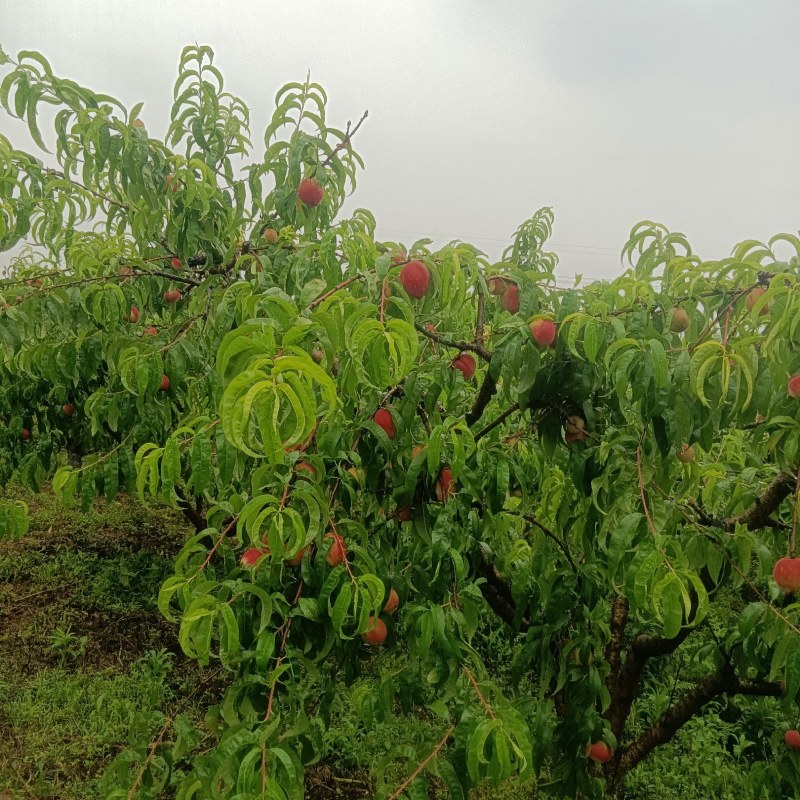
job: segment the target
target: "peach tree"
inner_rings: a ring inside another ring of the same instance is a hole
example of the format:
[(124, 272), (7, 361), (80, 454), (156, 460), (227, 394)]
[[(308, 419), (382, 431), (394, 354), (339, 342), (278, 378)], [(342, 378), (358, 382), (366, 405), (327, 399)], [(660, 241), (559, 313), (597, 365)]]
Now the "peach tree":
[[(304, 766), (320, 758), (338, 685), (357, 683), (351, 702), (367, 729), (394, 714), (424, 713), (441, 731), (431, 742), (387, 743), (376, 790), (382, 798), (423, 798), (433, 777), (459, 799), (480, 783), (539, 777), (554, 797), (622, 795), (629, 772), (714, 701), (771, 696), (773, 724), (750, 757), (750, 780), (776, 797), (800, 790), (795, 724), (800, 677), (796, 545), (800, 420), (800, 240), (792, 234), (738, 244), (730, 257), (704, 262), (683, 237), (649, 221), (635, 226), (623, 251), (624, 273), (616, 279), (565, 289), (555, 283), (556, 256), (545, 249), (553, 218), (546, 208), (521, 225), (498, 264), (467, 243), (381, 242), (369, 211), (340, 212), (363, 164), (352, 143), (365, 118), (339, 129), (328, 123), (325, 90), (309, 79), (282, 87), (263, 137), (252, 138), (249, 107), (226, 90), (208, 46), (183, 50), (168, 129), (162, 141), (148, 131), (143, 111), (59, 77), (38, 53), (1, 54), (0, 106), (26, 125), (37, 156), (16, 148), (0, 133), (0, 250), (9, 253), (0, 282), (0, 486), (16, 480), (36, 489), (48, 481), (66, 504), (127, 492), (180, 508), (194, 526), (158, 599), (185, 652), (226, 685), (224, 698), (205, 719), (214, 746), (192, 749), (197, 736), (180, 716), (117, 758), (105, 779), (107, 798), (155, 797), (169, 785), (179, 798), (301, 798)], [(26, 508), (0, 496), (0, 533), (14, 537), (27, 530)], [(503, 682), (486, 650), (485, 629), (495, 624), (512, 654)], [(392, 671), (357, 681), (378, 646), (396, 653)], [(656, 686), (670, 697), (643, 714), (640, 700)]]

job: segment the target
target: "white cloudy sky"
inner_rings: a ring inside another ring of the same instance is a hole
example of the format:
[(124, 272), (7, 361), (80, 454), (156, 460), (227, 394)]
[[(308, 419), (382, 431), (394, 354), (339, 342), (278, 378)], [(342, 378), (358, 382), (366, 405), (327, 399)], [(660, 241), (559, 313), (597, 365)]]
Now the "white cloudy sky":
[[(366, 206), (377, 215), (380, 237), (409, 241), (422, 236), (469, 239), (496, 258), (517, 225), (541, 205), (553, 206), (556, 216), (553, 240), (562, 276), (608, 277), (620, 272), (619, 251), (635, 221), (651, 218), (686, 233), (704, 258), (724, 257), (738, 240), (800, 230), (800, 2), (796, 0), (469, 0), (281, 0), (138, 0), (124, 3), (113, 0), (0, 0), (0, 43), (10, 54), (26, 48), (44, 52), (57, 72), (131, 104), (144, 99), (143, 116), (152, 135), (165, 130), (180, 47), (192, 42), (211, 44), (229, 89), (250, 103), (258, 129), (267, 121), (276, 89), (287, 81), (303, 78), (307, 70), (329, 90), (331, 122), (341, 125), (369, 108), (369, 118), (356, 139), (367, 166), (351, 206)], [(24, 128), (3, 118), (0, 124), (18, 146), (28, 145)]]

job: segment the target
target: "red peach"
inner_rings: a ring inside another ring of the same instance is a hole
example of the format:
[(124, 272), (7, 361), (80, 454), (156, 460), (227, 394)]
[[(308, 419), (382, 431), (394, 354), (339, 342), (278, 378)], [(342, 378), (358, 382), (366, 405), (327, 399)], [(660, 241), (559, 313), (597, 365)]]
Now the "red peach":
[(363, 640), (370, 646), (380, 646), (385, 640), (387, 636), (387, 629), (385, 624), (380, 618), (370, 617), (369, 622), (370, 626), (362, 636)]
[(504, 292), (500, 297), (500, 303), (505, 310), (515, 315), (519, 310), (520, 305), (519, 290), (517, 284), (508, 284), (508, 285)]
[(530, 327), (531, 333), (537, 345), (541, 348), (547, 348), (554, 344), (557, 335), (556, 326), (550, 319), (536, 319), (530, 323)]
[(409, 296), (415, 299), (423, 297), (429, 290), (431, 277), (430, 272), (426, 265), (418, 260), (412, 260), (404, 265), (399, 274), (399, 280), (402, 286)]
[(773, 570), (773, 576), (778, 587), (785, 593), (791, 593), (800, 589), (800, 558), (785, 557), (778, 560), (775, 564)]
[(465, 381), (471, 380), (475, 372), (476, 366), (475, 358), (470, 353), (460, 353), (451, 363), (451, 367), (462, 372)]
[(298, 195), (302, 203), (307, 206), (312, 208), (317, 206), (322, 202), (324, 195), (324, 190), (314, 178), (305, 178), (300, 183), (298, 189)]
[(391, 414), (387, 409), (379, 408), (373, 416), (373, 422), (383, 429), (389, 438), (392, 439), (396, 436), (396, 427)]

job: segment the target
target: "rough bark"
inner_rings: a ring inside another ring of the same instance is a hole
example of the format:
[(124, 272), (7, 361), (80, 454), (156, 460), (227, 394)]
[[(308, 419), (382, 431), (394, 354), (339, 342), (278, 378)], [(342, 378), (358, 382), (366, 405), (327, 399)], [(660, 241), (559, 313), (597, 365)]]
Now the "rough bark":
[(658, 746), (669, 741), (682, 726), (699, 713), (706, 704), (719, 695), (726, 694), (732, 695), (741, 694), (779, 697), (784, 693), (781, 684), (776, 682), (758, 682), (739, 679), (730, 664), (726, 664), (716, 672), (706, 678), (686, 693), (646, 730), (640, 736), (621, 750), (618, 769), (615, 776), (615, 781), (618, 785), (626, 774)]
[(471, 427), (479, 421), (485, 409), (488, 405), (495, 393), (497, 388), (496, 382), (489, 370), (486, 374), (472, 407), (467, 413), (465, 418), (468, 426)]
[(719, 528), (727, 532), (734, 532), (737, 525), (745, 525), (749, 531), (755, 531), (766, 527), (783, 529), (787, 526), (777, 520), (773, 520), (771, 516), (785, 499), (795, 491), (795, 476), (788, 473), (781, 473), (769, 485), (760, 496), (756, 498), (751, 506), (739, 515), (722, 518), (717, 518), (707, 513), (696, 503), (691, 504), (701, 524)]
[[(479, 586), (487, 603), (497, 615), (506, 623), (515, 627), (517, 623), (517, 608), (509, 586), (506, 580), (484, 554), (479, 565), (479, 573), (486, 581)], [(529, 621), (523, 617), (518, 622), (520, 632), (526, 632), (530, 626)]]

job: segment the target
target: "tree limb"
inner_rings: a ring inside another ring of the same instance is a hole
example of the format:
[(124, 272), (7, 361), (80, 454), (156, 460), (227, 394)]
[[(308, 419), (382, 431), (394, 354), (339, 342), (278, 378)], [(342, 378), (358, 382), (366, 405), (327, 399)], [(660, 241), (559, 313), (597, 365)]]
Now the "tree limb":
[(612, 602), (612, 609), (610, 625), (611, 637), (605, 649), (604, 657), (610, 668), (610, 672), (606, 679), (606, 685), (613, 697), (615, 693), (617, 680), (621, 666), (621, 656), (624, 634), (628, 619), (629, 602), (626, 596), (618, 595)]
[(758, 682), (737, 678), (731, 665), (727, 662), (723, 667), (697, 684), (686, 693), (643, 733), (621, 751), (616, 780), (621, 778), (658, 746), (669, 741), (680, 728), (700, 712), (709, 701), (722, 694), (734, 695), (739, 694), (780, 697), (784, 694), (780, 684), (775, 682)]
[(420, 324), (415, 323), (415, 329), (421, 333), (433, 342), (464, 351), (474, 352), (488, 362), (491, 358), (491, 354), (482, 344), (463, 341), (456, 341), (429, 330)]
[(494, 395), (497, 389), (496, 381), (492, 376), (490, 371), (487, 371), (483, 382), (479, 390), (472, 407), (467, 413), (465, 417), (468, 426), (471, 427), (480, 419), (486, 407), (489, 403)]
[(477, 433), (475, 435), (475, 442), (486, 435), (503, 422), (509, 416), (519, 409), (519, 404), (517, 401), (504, 411), (496, 418)]
[(793, 493), (795, 486), (795, 476), (789, 473), (781, 473), (773, 480), (760, 496), (756, 498), (751, 506), (739, 515), (719, 519), (708, 514), (695, 502), (690, 503), (700, 522), (705, 525), (719, 528), (727, 532), (734, 532), (737, 525), (745, 525), (749, 531), (755, 531), (767, 527), (781, 529), (789, 527), (779, 521), (771, 519), (772, 514), (789, 495)]
[(175, 491), (180, 500), (179, 508), (188, 521), (192, 524), (198, 533), (208, 528), (206, 519), (201, 512), (199, 497), (196, 506), (192, 506), (190, 501), (180, 487), (175, 487)]
[[(517, 611), (516, 604), (507, 581), (489, 560), (486, 554), (482, 553), (479, 568), (479, 575), (484, 578), (485, 582), (480, 584), (480, 589), (487, 603), (501, 620), (514, 627), (517, 625)], [(527, 631), (531, 623), (524, 617), (519, 620), (519, 630), (523, 632)]]

